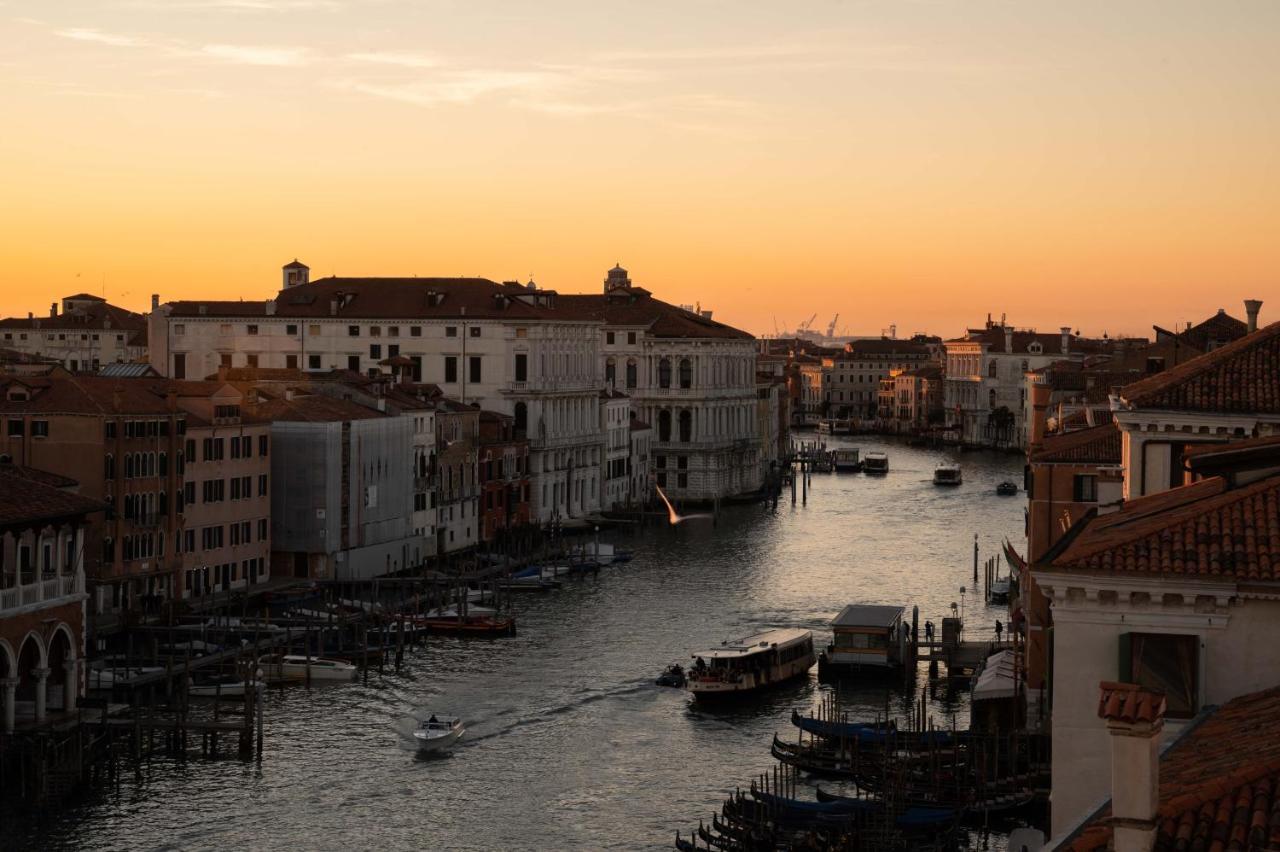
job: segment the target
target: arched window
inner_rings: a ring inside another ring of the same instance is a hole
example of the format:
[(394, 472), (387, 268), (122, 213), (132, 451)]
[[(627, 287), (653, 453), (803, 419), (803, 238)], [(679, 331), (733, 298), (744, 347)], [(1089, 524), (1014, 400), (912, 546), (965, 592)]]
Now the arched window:
[(666, 442), (670, 442), (671, 430), (671, 411), (664, 409), (659, 412), (658, 423), (659, 441)]
[(129, 453), (126, 453), (125, 458), (125, 479), (132, 478), (134, 474), (133, 454)]
[(680, 388), (685, 389), (691, 388), (692, 384), (692, 364), (690, 359), (684, 357), (679, 364), (679, 378)]
[(637, 364), (635, 359), (629, 359), (626, 366), (626, 387), (629, 389), (635, 389), (637, 386)]
[(109, 453), (104, 456), (104, 479), (111, 480), (115, 478), (115, 473), (114, 456)]
[(692, 413), (687, 409), (680, 411), (679, 418), (679, 440), (686, 443), (692, 441)]
[(167, 494), (164, 490), (159, 492), (158, 507), (158, 514), (162, 516), (166, 516), (168, 512), (168, 507)]
[(996, 391), (994, 388), (989, 391), (989, 407), (994, 410), (996, 408), (997, 400), (997, 396)]
[(607, 359), (605, 367), (605, 380), (606, 384), (612, 386), (616, 384), (616, 362), (615, 358), (611, 357)]
[(115, 560), (115, 551), (113, 538), (105, 537), (102, 543), (102, 561), (106, 564), (112, 564)]
[(664, 357), (659, 362), (659, 388), (671, 388), (672, 368), (670, 359)]
[(998, 365), (996, 360), (992, 359), (989, 363), (988, 368), (988, 376), (992, 378), (996, 378), (997, 376)]
[(168, 472), (168, 460), (167, 453), (161, 452), (158, 457), (159, 475), (162, 476), (166, 476)]

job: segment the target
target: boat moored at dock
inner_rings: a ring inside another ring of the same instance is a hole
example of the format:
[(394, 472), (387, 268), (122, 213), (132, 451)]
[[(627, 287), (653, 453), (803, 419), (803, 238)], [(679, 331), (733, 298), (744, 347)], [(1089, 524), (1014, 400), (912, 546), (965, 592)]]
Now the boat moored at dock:
[(870, 475), (886, 475), (889, 471), (889, 459), (886, 453), (877, 451), (873, 451), (866, 454), (863, 464), (863, 472)]
[(359, 669), (351, 663), (341, 660), (301, 655), (273, 655), (260, 659), (260, 666), (265, 678), (270, 681), (303, 681), (309, 679), (313, 681), (349, 682), (356, 679)]
[(767, 631), (724, 643), (718, 647), (694, 655), (695, 664), (686, 671), (687, 683), (686, 688), (698, 698), (744, 693), (804, 675), (815, 662), (812, 633), (805, 629), (788, 628)]
[(951, 463), (944, 463), (936, 466), (933, 477), (933, 484), (941, 486), (957, 486), (962, 484), (962, 474), (961, 469), (958, 465)]

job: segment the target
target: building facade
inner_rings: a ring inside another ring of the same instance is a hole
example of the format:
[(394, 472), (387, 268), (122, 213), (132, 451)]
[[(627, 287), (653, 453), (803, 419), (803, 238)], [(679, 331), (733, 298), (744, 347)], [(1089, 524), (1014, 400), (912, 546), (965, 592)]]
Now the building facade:
[(72, 373), (96, 373), (102, 366), (120, 362), (132, 362), (147, 357), (147, 322), (145, 316), (115, 306), (98, 297), (82, 293), (62, 298), (60, 312), (58, 302), (51, 305), (48, 317), (38, 317), (31, 313), (25, 318), (0, 318), (0, 347), (27, 355), (52, 360)]

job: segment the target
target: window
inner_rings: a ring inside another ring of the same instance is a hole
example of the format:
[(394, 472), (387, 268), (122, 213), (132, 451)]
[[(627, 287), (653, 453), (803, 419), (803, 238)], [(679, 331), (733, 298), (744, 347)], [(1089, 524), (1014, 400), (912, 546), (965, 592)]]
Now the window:
[(615, 341), (615, 332), (606, 332), (606, 345), (614, 345)]
[(445, 374), (444, 379), (445, 383), (455, 383), (458, 381), (457, 372), (457, 356), (446, 356), (444, 360)]
[(482, 381), (481, 377), (482, 373), (481, 369), (482, 361), (481, 356), (471, 356), (469, 359), (469, 382), (478, 383)]
[(116, 436), (116, 425), (115, 421), (107, 421), (104, 425), (104, 433), (106, 439), (114, 439)]
[(523, 382), (527, 381), (527, 371), (528, 357), (526, 353), (517, 353), (515, 356), (515, 381), (519, 382)]
[(286, 324), (286, 334), (290, 336), (296, 336), (298, 333), (298, 325), (294, 324)]
[(515, 337), (518, 339), (522, 339), (527, 338), (527, 328), (522, 327), (518, 327), (515, 331)]
[(369, 357), (373, 360), (379, 360), (382, 356), (382, 349), (380, 344), (370, 344), (369, 349)]
[(258, 454), (264, 457), (268, 455), (269, 447), (269, 436), (264, 434), (259, 436), (258, 441)]
[(321, 356), (317, 355), (308, 355), (308, 368), (314, 370), (318, 370), (322, 368), (321, 361)]
[(419, 326), (410, 326), (410, 337), (421, 337), (422, 332), (422, 328)]
[(382, 330), (380, 326), (371, 326), (369, 329), (369, 336), (374, 337), (381, 337)]
[(258, 496), (268, 496), (268, 474), (260, 474), (258, 477)]
[(348, 328), (348, 335), (354, 337), (358, 337), (360, 334), (360, 329), (358, 325), (349, 325)]
[(447, 326), (445, 329), (445, 333), (446, 337), (457, 337), (457, 326)]
[(286, 369), (295, 370), (298, 368), (298, 359), (297, 355), (286, 355)]
[(219, 360), (220, 358), (220, 366), (230, 368), (232, 365), (232, 353), (220, 353)]
[(690, 359), (685, 358), (680, 360), (679, 371), (680, 388), (684, 389), (691, 388), (692, 382), (692, 365)]
[(477, 338), (481, 336), (481, 327), (477, 326), (470, 326), (469, 331), (470, 337)]
[(393, 358), (399, 355), (399, 344), (389, 344), (387, 348), (387, 352), (388, 358)]
[(998, 373), (998, 362), (994, 359), (990, 361), (988, 368), (988, 376), (992, 378), (996, 378)]
[(348, 362), (347, 369), (352, 372), (360, 373), (360, 356), (356, 355), (348, 356)]
[(250, 324), (246, 326), (246, 333), (250, 336), (257, 336), (259, 332), (259, 326), (255, 324)]
[(259, 365), (259, 356), (255, 353), (251, 353), (246, 355), (246, 363), (249, 368), (257, 368)]
[(175, 353), (174, 358), (173, 377), (176, 379), (186, 379), (185, 357), (185, 353)]
[(1190, 718), (1198, 711), (1198, 654), (1201, 645), (1197, 636), (1187, 635), (1126, 633), (1119, 636), (1119, 680), (1144, 686), (1163, 692), (1167, 700), (1167, 716), (1174, 718)]
[(104, 479), (111, 480), (115, 478), (115, 465), (114, 456), (109, 453), (104, 456)]
[(629, 389), (635, 389), (637, 386), (637, 363), (633, 360), (629, 360), (626, 367), (626, 387)]
[(636, 332), (628, 332), (628, 339), (627, 341), (629, 345), (635, 345), (637, 337)]
[(174, 332), (175, 336), (181, 336), (185, 335), (185, 324), (174, 324)]
[(320, 336), (322, 333), (322, 327), (319, 325), (310, 325), (308, 329), (308, 334), (311, 336)]
[(605, 381), (607, 385), (612, 385), (616, 383), (616, 361), (613, 357), (607, 359), (605, 367)]
[(22, 437), (25, 433), (24, 422), (19, 419), (9, 419), (7, 433), (11, 437)]
[(1077, 502), (1097, 502), (1097, 477), (1093, 475), (1075, 475), (1073, 482), (1073, 499)]
[(672, 370), (670, 359), (666, 358), (662, 358), (659, 363), (659, 388), (671, 388)]
[(47, 420), (33, 420), (31, 424), (31, 435), (34, 437), (48, 437), (49, 431), (49, 424)]

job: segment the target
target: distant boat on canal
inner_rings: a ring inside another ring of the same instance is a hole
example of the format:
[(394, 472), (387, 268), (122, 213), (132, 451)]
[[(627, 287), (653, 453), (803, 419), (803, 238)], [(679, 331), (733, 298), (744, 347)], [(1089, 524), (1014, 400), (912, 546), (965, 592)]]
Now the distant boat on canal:
[(440, 719), (433, 715), (429, 719), (420, 723), (414, 734), (420, 752), (427, 753), (439, 753), (450, 749), (465, 733), (465, 727), (460, 719), (451, 717)]
[(933, 484), (941, 486), (957, 486), (962, 484), (962, 474), (961, 469), (958, 465), (950, 463), (944, 463), (939, 465), (935, 469), (933, 479)]
[(996, 492), (999, 496), (1015, 496), (1019, 493), (1019, 488), (1017, 484), (1011, 481), (1003, 481), (997, 485)]
[(723, 643), (718, 647), (692, 655), (696, 663), (687, 670), (687, 688), (696, 698), (719, 697), (748, 692), (804, 675), (816, 662), (811, 631), (789, 628), (772, 630)]
[(260, 666), (267, 681), (296, 681), (305, 680), (309, 677), (311, 681), (351, 682), (357, 678), (358, 670), (354, 664), (341, 660), (301, 655), (271, 655), (260, 659)]
[(870, 475), (886, 475), (889, 471), (889, 458), (885, 452), (874, 451), (867, 454), (863, 463), (863, 472)]

